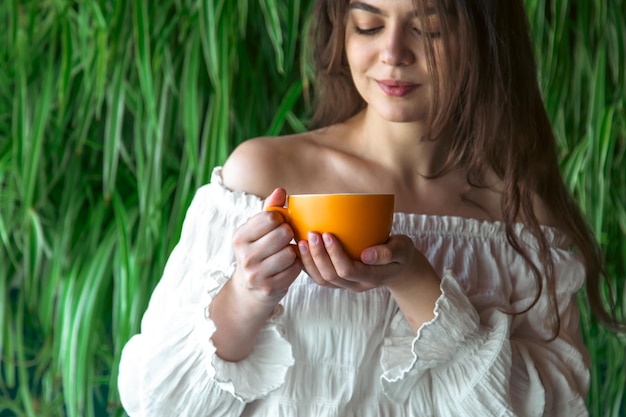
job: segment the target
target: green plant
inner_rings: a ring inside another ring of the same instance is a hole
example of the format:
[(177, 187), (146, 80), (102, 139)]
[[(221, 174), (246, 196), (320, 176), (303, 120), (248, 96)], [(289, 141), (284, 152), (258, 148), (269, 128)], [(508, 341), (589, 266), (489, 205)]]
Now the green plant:
[[(604, 2), (590, 2), (526, 0), (533, 28), (545, 102), (557, 136), (562, 162), (562, 171), (568, 185), (579, 202), (601, 244), (611, 285), (606, 287), (608, 301), (610, 291), (617, 302), (617, 314), (624, 320), (626, 304), (626, 238), (626, 138), (626, 75), (624, 70), (626, 59), (626, 1), (612, 0)], [(626, 386), (626, 338), (617, 336), (598, 324), (592, 316), (583, 291), (580, 300), (583, 333), (592, 364), (589, 403), (590, 413), (595, 416), (620, 416), (626, 413), (624, 390)]]
[(222, 162), (234, 145), (253, 135), (303, 129), (304, 102), (300, 98), (306, 78), (299, 58), (300, 30), (307, 5), (298, 1), (167, 1), (85, 1), (7, 1), (0, 4), (1, 39), (0, 60), (0, 239), (2, 243), (0, 267), (0, 350), (2, 354), (0, 407), (18, 415), (91, 416), (105, 411), (121, 415), (116, 389), (116, 370), (122, 345), (139, 327), (139, 320), (168, 255), (177, 240), (183, 216), (195, 188), (208, 181), (213, 166)]

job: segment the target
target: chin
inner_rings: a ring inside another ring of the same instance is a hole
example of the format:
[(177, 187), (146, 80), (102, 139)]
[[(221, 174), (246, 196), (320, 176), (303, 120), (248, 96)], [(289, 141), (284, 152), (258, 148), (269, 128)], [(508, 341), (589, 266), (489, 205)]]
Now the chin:
[(428, 111), (422, 103), (408, 102), (401, 103), (397, 102), (393, 103), (372, 103), (370, 105), (371, 110), (373, 110), (383, 119), (390, 122), (404, 123), (413, 122), (422, 122), (426, 120), (428, 116)]
[(417, 113), (414, 111), (410, 112), (381, 112), (379, 113), (382, 118), (387, 121), (397, 123), (406, 123), (425, 122), (427, 117), (426, 113)]

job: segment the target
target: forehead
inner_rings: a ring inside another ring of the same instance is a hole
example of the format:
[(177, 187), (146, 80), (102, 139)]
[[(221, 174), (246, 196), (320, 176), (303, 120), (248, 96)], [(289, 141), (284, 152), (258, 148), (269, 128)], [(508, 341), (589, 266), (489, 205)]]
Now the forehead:
[(430, 16), (438, 14), (441, 10), (445, 10), (445, 6), (434, 0), (350, 0), (348, 10), (360, 10), (374, 14), (384, 16), (384, 17), (391, 13), (400, 13), (409, 14), (416, 17), (424, 16)]

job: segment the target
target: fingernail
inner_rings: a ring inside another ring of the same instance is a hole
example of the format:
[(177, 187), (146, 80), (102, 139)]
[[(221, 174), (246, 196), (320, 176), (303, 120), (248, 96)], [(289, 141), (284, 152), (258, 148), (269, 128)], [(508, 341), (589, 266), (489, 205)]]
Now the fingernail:
[(310, 232), (308, 235), (308, 240), (310, 244), (315, 245), (319, 243), (318, 237), (316, 233)]
[(306, 254), (308, 250), (306, 243), (307, 242), (301, 241), (298, 243), (298, 247), (301, 254)]
[(331, 235), (325, 234), (323, 236), (323, 240), (325, 245), (328, 246), (332, 244), (332, 240), (330, 236)]
[(373, 263), (376, 259), (376, 252), (373, 250), (367, 250), (362, 253), (362, 259), (364, 262), (365, 263)]

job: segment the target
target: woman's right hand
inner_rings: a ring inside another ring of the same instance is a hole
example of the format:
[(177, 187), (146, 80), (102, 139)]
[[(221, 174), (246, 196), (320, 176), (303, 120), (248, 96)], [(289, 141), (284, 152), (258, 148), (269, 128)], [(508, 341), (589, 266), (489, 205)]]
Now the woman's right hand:
[[(302, 265), (297, 255), (297, 247), (290, 244), (294, 236), (292, 229), (279, 212), (264, 211), (252, 217), (234, 232), (233, 243), (237, 265), (232, 284), (238, 286), (238, 291), (243, 291), (262, 304), (276, 305), (287, 292), (290, 286), (302, 270)], [(283, 206), (286, 199), (285, 189), (277, 188), (266, 199), (264, 203), (264, 209), (271, 206)]]
[[(293, 238), (293, 231), (278, 212), (264, 211), (252, 217), (235, 231), (233, 238), (233, 243), (237, 266), (234, 274), (212, 301), (209, 313), (216, 326), (216, 331), (212, 338), (218, 356), (225, 360), (235, 362), (243, 359), (250, 354), (260, 331), (274, 311), (275, 307), (285, 294), (302, 269), (301, 263), (296, 254), (296, 248), (289, 244)], [(264, 207), (283, 205), (286, 198), (286, 191), (279, 187), (265, 200)]]

